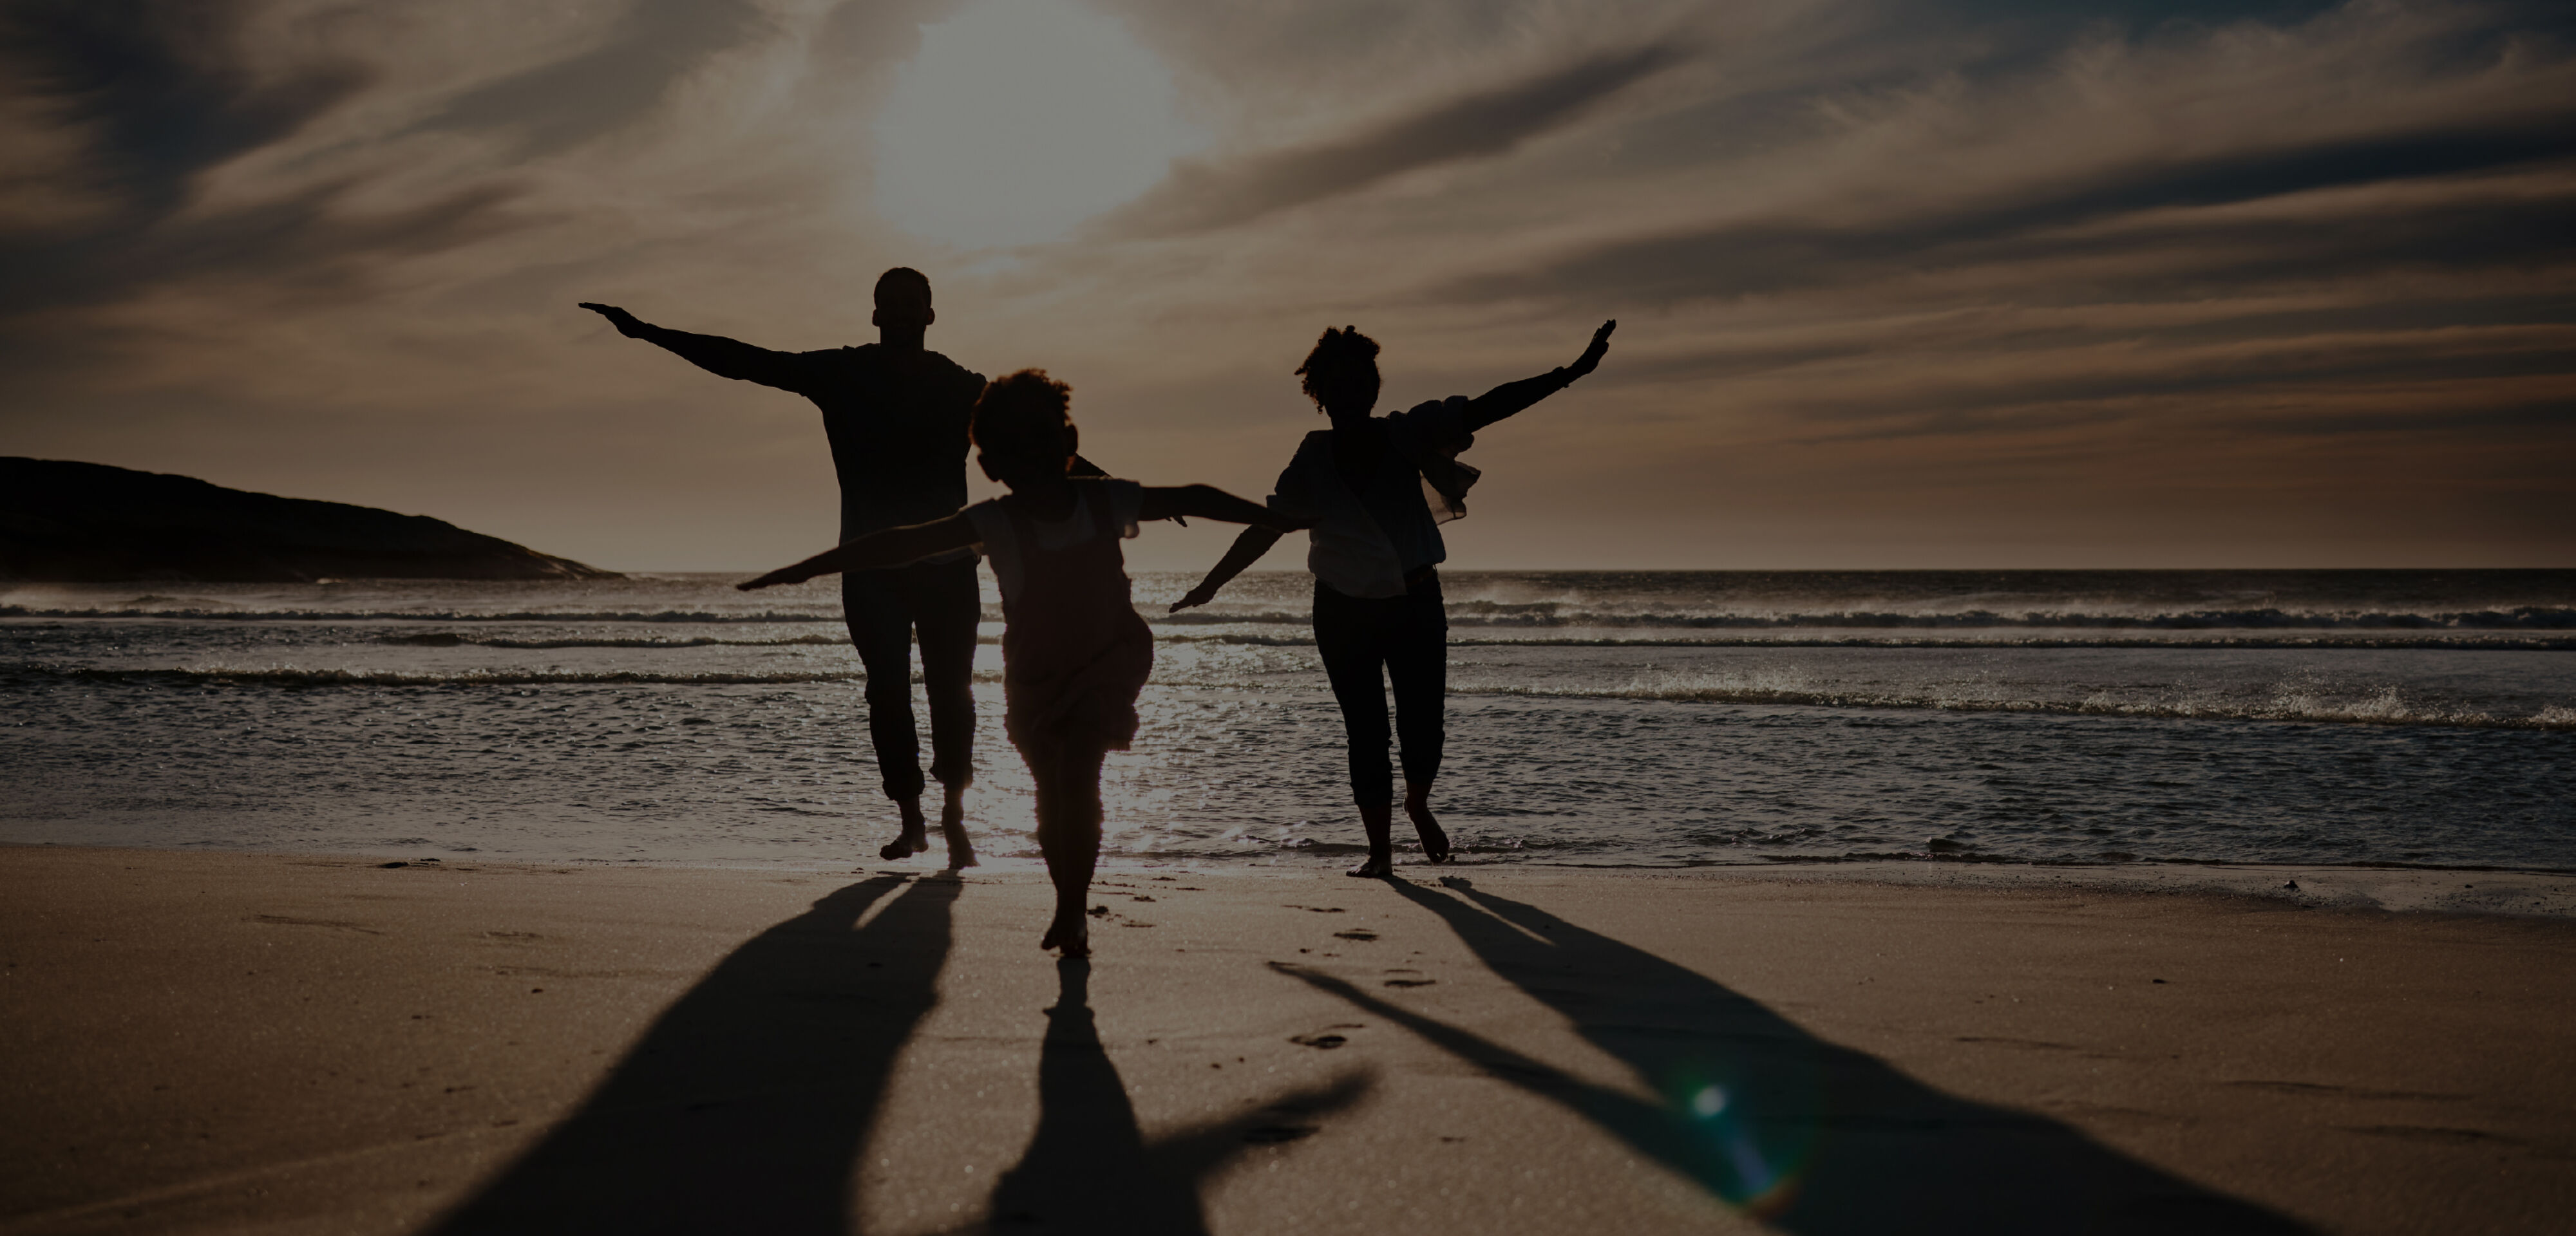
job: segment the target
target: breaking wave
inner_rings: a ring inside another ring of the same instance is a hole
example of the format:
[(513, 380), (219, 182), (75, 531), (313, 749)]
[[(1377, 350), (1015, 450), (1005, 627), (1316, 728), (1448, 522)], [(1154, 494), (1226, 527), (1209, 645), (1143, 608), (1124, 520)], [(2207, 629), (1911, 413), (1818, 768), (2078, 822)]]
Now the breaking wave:
[[(2160, 648), (2229, 649), (2576, 651), (2576, 637), (2521, 637), (2470, 631), (2434, 636), (2305, 635), (2100, 638), (2032, 636), (1982, 636), (1971, 629), (1935, 636), (1823, 636), (1784, 634), (1695, 634), (1582, 637), (1459, 635), (1454, 628), (1447, 642), (1452, 647), (1910, 648), (1988, 647), (2043, 650), (2047, 649)], [(1313, 647), (1311, 634), (1183, 633), (1157, 631), (1158, 643), (1266, 647)]]
[[(2006, 628), (2186, 630), (2417, 630), (2576, 631), (2576, 608), (2545, 606), (2450, 611), (2340, 611), (2268, 608), (2138, 612), (2101, 612), (2069, 610), (1913, 612), (1868, 610), (1782, 611), (1713, 611), (1587, 608), (1560, 602), (1514, 603), (1453, 599), (1445, 605), (1451, 627), (1656, 627), (1698, 629), (1891, 629), (1924, 630)], [(1161, 625), (1307, 624), (1310, 614), (1300, 611), (1200, 612), (1147, 615)]]
[[(2523, 716), (2414, 701), (2394, 686), (2364, 693), (2329, 693), (2297, 682), (2283, 683), (2267, 694), (2201, 695), (2140, 699), (2101, 693), (2079, 699), (2022, 698), (1949, 683), (1908, 690), (1851, 689), (1810, 683), (1793, 672), (1740, 674), (1659, 674), (1618, 685), (1451, 685), (1452, 695), (1643, 700), (1674, 702), (2009, 713), (2181, 720), (2220, 720), (2576, 731), (2576, 707), (2552, 704)], [(353, 687), (498, 687), (572, 685), (776, 686), (865, 682), (863, 670), (708, 671), (704, 672), (539, 670), (393, 671), (301, 668), (295, 666), (130, 668), (68, 667), (21, 663), (0, 668), (0, 678), (20, 674), (71, 680), (189, 687), (226, 686), (308, 688)], [(1220, 686), (1225, 684), (1169, 680), (1165, 686)], [(999, 673), (979, 671), (976, 682), (999, 683)]]
[[(143, 668), (52, 667), (20, 664), (0, 668), (0, 678), (15, 672), (86, 681), (190, 686), (395, 687), (573, 685), (785, 685), (866, 681), (864, 671), (701, 672), (479, 670), (456, 672), (361, 671), (288, 667), (236, 668), (229, 667)], [(977, 672), (976, 682), (999, 683), (1000, 674)], [(912, 681), (921, 681), (916, 669)]]
[(2101, 693), (2081, 700), (2032, 699), (1937, 689), (1917, 692), (1832, 689), (1758, 676), (1658, 675), (1619, 686), (1451, 686), (1454, 695), (1625, 699), (1685, 702), (2019, 713), (2182, 720), (2228, 720), (2576, 731), (2576, 707), (2549, 705), (2532, 714), (2516, 716), (2411, 702), (2393, 686), (2360, 696), (2333, 697), (2288, 684), (2260, 698), (2224, 699), (2204, 696), (2155, 700), (2123, 699)]
[(713, 647), (845, 646), (849, 641), (840, 635), (803, 635), (761, 639), (617, 637), (534, 639), (470, 635), (451, 632), (410, 633), (381, 636), (382, 643), (421, 647), (450, 647), (469, 646), (521, 650), (544, 650), (586, 648), (675, 649)]
[(839, 609), (735, 611), (713, 610), (605, 611), (504, 611), (360, 609), (277, 609), (92, 607), (88, 608), (59, 608), (0, 604), (0, 619), (191, 619), (233, 622), (282, 621), (335, 622), (407, 621), (461, 623), (549, 623), (553, 622), (733, 624), (843, 622)]
[[(2121, 630), (2576, 632), (2576, 607), (2544, 606), (2467, 610), (2401, 610), (2203, 609), (2163, 612), (2100, 612), (2071, 610), (1914, 612), (1866, 610), (1680, 610), (1588, 607), (1560, 602), (1515, 603), (1457, 599), (1446, 606), (1452, 628), (1655, 628), (1701, 630), (1772, 630), (1793, 629), (1937, 631), (1999, 629)], [(194, 601), (172, 606), (54, 607), (0, 604), (0, 619), (208, 619), (232, 622), (281, 621), (332, 622), (754, 624), (842, 623), (838, 606), (752, 610), (711, 609), (585, 610), (238, 609)], [(1308, 625), (1311, 613), (1302, 609), (1162, 612), (1149, 604), (1138, 610), (1159, 627)], [(1000, 621), (999, 607), (987, 605), (984, 621)]]

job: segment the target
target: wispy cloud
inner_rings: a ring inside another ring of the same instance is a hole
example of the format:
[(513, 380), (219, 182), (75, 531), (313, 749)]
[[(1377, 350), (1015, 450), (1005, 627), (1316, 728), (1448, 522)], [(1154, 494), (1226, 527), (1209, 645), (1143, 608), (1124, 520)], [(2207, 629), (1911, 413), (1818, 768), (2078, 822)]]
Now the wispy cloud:
[(12, 118), (69, 130), (82, 140), (81, 172), (120, 191), (123, 207), (145, 216), (168, 213), (183, 202), (192, 176), (227, 159), (282, 139), (366, 87), (372, 75), (365, 65), (342, 58), (319, 60), (274, 77), (253, 72), (238, 55), (257, 0), (25, 0), (0, 13), (0, 62), (8, 65), (19, 97), (43, 103)]
[[(1624, 323), (1602, 373), (1479, 442), (1498, 494), (1457, 540), (1462, 561), (1725, 561), (1728, 528), (1792, 529), (1770, 560), (1889, 564), (1884, 546), (1991, 545), (2016, 504), (2108, 505), (2046, 524), (2068, 559), (2170, 526), (2169, 561), (2236, 552), (2278, 529), (2265, 561), (2368, 560), (2371, 545), (2454, 546), (2463, 559), (2576, 562), (2576, 239), (2576, 11), (2518, 0), (1973, 0), (1899, 5), (1877, 0), (1429, 0), (1403, 5), (1272, 0), (643, 0), (617, 5), (352, 5), (339, 0), (23, 0), (0, 13), (0, 274), (0, 452), (97, 458), (316, 496), (403, 505), (615, 566), (748, 562), (828, 520), (830, 476), (809, 411), (785, 395), (722, 383), (604, 332), (570, 301), (619, 300), (651, 319), (801, 349), (864, 340), (867, 280), (895, 263), (931, 271), (943, 311), (934, 344), (986, 372), (1041, 364), (1074, 381), (1086, 435), (1133, 473), (1261, 490), (1311, 416), (1288, 373), (1321, 326), (1354, 321), (1384, 341), (1390, 400), (1475, 390), (1565, 362), (1601, 317)], [(932, 244), (876, 216), (872, 127), (924, 24), (998, 4), (1084, 4), (1162, 58), (1210, 148), (1057, 245)], [(1184, 535), (1139, 545), (1151, 565), (1208, 551)]]
[(1686, 50), (1672, 43), (1657, 44), (1591, 56), (1510, 85), (1432, 104), (1396, 118), (1366, 124), (1356, 132), (1281, 150), (1255, 153), (1220, 162), (1185, 160), (1175, 165), (1168, 181), (1105, 220), (1103, 235), (1136, 238), (1206, 230), (1246, 223), (1285, 209), (1357, 191), (1408, 171), (1463, 160), (1503, 155), (1530, 138), (1569, 123), (1591, 105), (1685, 58)]
[(512, 153), (523, 156), (552, 153), (612, 133), (650, 111), (707, 59), (773, 31), (761, 6), (742, 0), (638, 0), (590, 49), (470, 88), (416, 123), (414, 131), (458, 130), (510, 134)]

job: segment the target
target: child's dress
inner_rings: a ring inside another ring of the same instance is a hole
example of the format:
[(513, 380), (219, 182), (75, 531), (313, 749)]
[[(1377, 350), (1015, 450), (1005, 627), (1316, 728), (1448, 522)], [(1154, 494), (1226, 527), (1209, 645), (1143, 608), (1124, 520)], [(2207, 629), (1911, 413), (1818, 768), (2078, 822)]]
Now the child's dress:
[(1071, 481), (1078, 500), (1070, 516), (1057, 522), (1033, 518), (1015, 495), (991, 499), (966, 508), (1000, 584), (1005, 618), (1003, 641), (1006, 734), (1024, 756), (1036, 761), (1082, 747), (1125, 750), (1139, 726), (1135, 702), (1153, 667), (1151, 630), (1134, 609), (1119, 541), (1135, 535), (1142, 488), (1133, 481), (1082, 477)]

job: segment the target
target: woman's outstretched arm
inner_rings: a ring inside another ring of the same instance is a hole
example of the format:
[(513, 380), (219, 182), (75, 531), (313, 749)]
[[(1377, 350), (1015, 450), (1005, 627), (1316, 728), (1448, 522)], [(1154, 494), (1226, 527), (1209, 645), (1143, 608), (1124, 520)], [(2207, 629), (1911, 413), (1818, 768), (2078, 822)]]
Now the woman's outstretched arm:
[(976, 544), (979, 539), (969, 518), (961, 512), (938, 520), (871, 533), (792, 565), (736, 585), (744, 591), (807, 581), (818, 576), (848, 571), (904, 565), (928, 556)]
[(1536, 377), (1504, 384), (1473, 400), (1462, 415), (1463, 427), (1471, 434), (1527, 408), (1593, 371), (1607, 351), (1608, 340), (1616, 325), (1615, 319), (1606, 322), (1596, 331), (1585, 351), (1573, 364)]
[(1281, 539), (1282, 533), (1257, 524), (1246, 527), (1229, 550), (1201, 582), (1182, 598), (1172, 604), (1167, 612), (1174, 612), (1206, 604), (1230, 581), (1266, 554)]

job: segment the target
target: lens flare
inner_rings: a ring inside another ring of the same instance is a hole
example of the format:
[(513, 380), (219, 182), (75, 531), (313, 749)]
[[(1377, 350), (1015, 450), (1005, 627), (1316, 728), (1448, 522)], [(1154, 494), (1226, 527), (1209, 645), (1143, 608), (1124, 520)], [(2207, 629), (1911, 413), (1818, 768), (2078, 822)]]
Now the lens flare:
[(1785, 1047), (1777, 1057), (1699, 1060), (1676, 1072), (1664, 1088), (1668, 1110), (1687, 1133), (1696, 1154), (1694, 1173), (1703, 1185), (1732, 1206), (1761, 1218), (1777, 1215), (1795, 1199), (1816, 1141), (1817, 1105), (1812, 1061), (1794, 1047)]
[(1703, 1119), (1715, 1117), (1724, 1110), (1727, 1100), (1726, 1092), (1720, 1087), (1712, 1085), (1702, 1088), (1691, 1100), (1691, 1109), (1694, 1115)]

